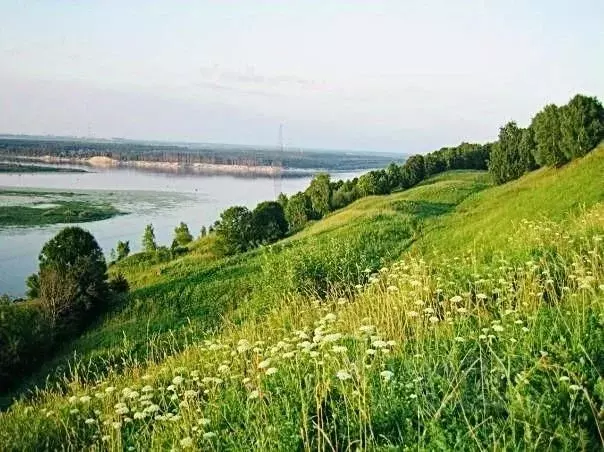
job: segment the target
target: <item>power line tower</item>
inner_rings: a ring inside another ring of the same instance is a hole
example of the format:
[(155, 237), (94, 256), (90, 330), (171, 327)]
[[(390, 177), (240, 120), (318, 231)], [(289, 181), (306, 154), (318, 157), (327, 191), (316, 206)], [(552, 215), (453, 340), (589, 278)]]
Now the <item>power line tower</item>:
[(275, 201), (279, 195), (282, 191), (282, 182), (283, 160), (284, 143), (283, 142), (283, 124), (280, 124), (279, 129), (279, 134), (278, 138), (279, 142), (278, 154), (273, 161), (273, 171), (274, 191)]

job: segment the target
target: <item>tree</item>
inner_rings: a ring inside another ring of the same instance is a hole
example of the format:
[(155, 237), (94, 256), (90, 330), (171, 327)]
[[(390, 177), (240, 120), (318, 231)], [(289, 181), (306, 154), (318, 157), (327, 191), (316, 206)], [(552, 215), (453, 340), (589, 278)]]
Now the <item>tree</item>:
[(26, 293), (27, 298), (32, 299), (38, 298), (40, 293), (40, 279), (38, 274), (34, 273), (27, 278), (26, 281), (27, 290)]
[(81, 323), (87, 320), (90, 314), (99, 309), (106, 300), (108, 294), (106, 264), (102, 251), (95, 239), (89, 232), (77, 227), (68, 227), (59, 232), (56, 236), (45, 244), (39, 256), (39, 293), (42, 304), (45, 308), (49, 317), (54, 323), (60, 318), (69, 318), (77, 323)]
[(289, 226), (289, 230), (293, 232), (300, 230), (305, 226), (309, 219), (311, 210), (310, 201), (304, 192), (299, 192), (291, 197), (288, 202), (285, 211), (285, 216)]
[(417, 184), (422, 181), (425, 177), (425, 166), (424, 157), (421, 155), (413, 155), (405, 162), (401, 170), (401, 186), (404, 188), (409, 188)]
[(145, 228), (142, 241), (143, 249), (146, 252), (154, 252), (157, 248), (153, 225), (149, 223)]
[(523, 129), (519, 128), (514, 121), (508, 123), (500, 129), (499, 137), (499, 141), (492, 151), (489, 166), (489, 170), (497, 183), (504, 183), (518, 178), (534, 168), (534, 161), (532, 153), (526, 148), (528, 145), (523, 148), (521, 145), (524, 133)]
[(280, 193), (278, 197), (277, 201), (283, 208), (285, 210), (287, 206), (288, 200), (288, 198), (286, 194), (282, 193)]
[(589, 97), (582, 95), (576, 95), (566, 106), (561, 109), (561, 121), (560, 121), (562, 141), (562, 148), (567, 158), (570, 159), (583, 156), (599, 144), (604, 137), (604, 109), (602, 105), (596, 97)]
[(125, 258), (129, 255), (130, 251), (129, 241), (118, 241), (116, 248), (117, 254), (117, 261), (121, 260)]
[(331, 197), (330, 176), (326, 173), (317, 174), (312, 180), (306, 191), (306, 193), (310, 200), (312, 209), (316, 217), (320, 218), (330, 212), (331, 206)]
[(230, 255), (245, 251), (250, 247), (251, 231), (251, 213), (246, 207), (238, 206), (227, 208), (220, 216), (220, 220), (216, 224), (215, 230), (217, 238), (216, 243), (218, 251), (225, 255)]
[(530, 128), (533, 130), (535, 143), (534, 157), (536, 162), (541, 166), (560, 166), (569, 160), (562, 150), (561, 146), (562, 142), (562, 137), (560, 119), (560, 109), (554, 104), (549, 104), (542, 109), (532, 120)]
[(361, 196), (378, 195), (386, 194), (390, 192), (389, 178), (385, 170), (376, 171), (374, 170), (362, 175), (359, 179), (358, 184), (358, 189)]
[(388, 180), (389, 192), (401, 186), (402, 179), (401, 174), (401, 170), (400, 166), (393, 162), (391, 162), (388, 166), (386, 170)]
[(207, 236), (207, 231), (206, 226), (202, 226), (200, 232), (200, 237), (202, 238)]
[(187, 225), (183, 221), (174, 230), (175, 235), (174, 240), (181, 246), (185, 246), (193, 240), (193, 237), (190, 232)]
[(251, 218), (251, 237), (257, 243), (272, 243), (284, 237), (288, 228), (288, 223), (285, 217), (284, 210), (280, 203), (272, 201), (259, 203), (252, 213)]

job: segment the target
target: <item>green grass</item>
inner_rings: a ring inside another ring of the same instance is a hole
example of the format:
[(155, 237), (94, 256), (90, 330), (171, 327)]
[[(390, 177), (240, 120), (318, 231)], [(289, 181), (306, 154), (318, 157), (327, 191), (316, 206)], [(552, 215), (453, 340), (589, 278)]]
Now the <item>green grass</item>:
[(604, 191), (604, 148), (563, 168), (540, 170), (505, 186), (492, 187), (483, 172), (457, 172), (441, 175), (411, 190), (382, 197), (364, 198), (278, 244), (228, 259), (218, 259), (211, 253), (211, 237), (196, 243), (192, 253), (175, 261), (148, 266), (135, 255), (111, 269), (125, 273), (134, 288), (125, 302), (111, 311), (97, 326), (70, 345), (33, 380), (49, 375), (49, 386), (34, 397), (16, 403), (0, 417), (0, 443), (8, 450), (72, 449), (135, 450), (193, 449), (198, 450), (408, 450), (595, 450), (604, 446)]

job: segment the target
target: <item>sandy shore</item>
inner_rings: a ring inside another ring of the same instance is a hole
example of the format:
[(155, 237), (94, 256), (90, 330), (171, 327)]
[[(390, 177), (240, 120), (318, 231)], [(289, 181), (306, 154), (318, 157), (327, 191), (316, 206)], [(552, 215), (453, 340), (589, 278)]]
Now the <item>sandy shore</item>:
[(41, 157), (34, 158), (30, 157), (21, 157), (25, 159), (39, 161), (47, 163), (65, 163), (107, 168), (112, 167), (128, 167), (146, 169), (153, 169), (170, 172), (181, 172), (214, 173), (244, 175), (255, 175), (274, 176), (283, 173), (283, 168), (275, 166), (257, 165), (237, 165), (202, 163), (180, 163), (176, 162), (138, 161), (121, 161), (107, 157), (97, 156), (86, 159), (82, 158), (69, 158), (46, 155)]

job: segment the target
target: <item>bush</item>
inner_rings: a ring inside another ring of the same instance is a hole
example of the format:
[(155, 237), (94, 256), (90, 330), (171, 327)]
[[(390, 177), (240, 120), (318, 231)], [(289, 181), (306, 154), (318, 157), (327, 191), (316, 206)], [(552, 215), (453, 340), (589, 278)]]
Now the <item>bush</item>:
[(109, 281), (109, 289), (115, 294), (121, 294), (125, 293), (129, 291), (129, 284), (123, 273), (119, 273)]

